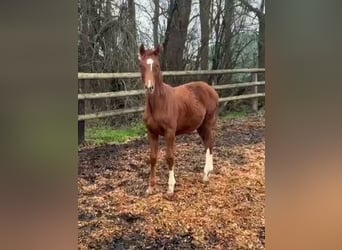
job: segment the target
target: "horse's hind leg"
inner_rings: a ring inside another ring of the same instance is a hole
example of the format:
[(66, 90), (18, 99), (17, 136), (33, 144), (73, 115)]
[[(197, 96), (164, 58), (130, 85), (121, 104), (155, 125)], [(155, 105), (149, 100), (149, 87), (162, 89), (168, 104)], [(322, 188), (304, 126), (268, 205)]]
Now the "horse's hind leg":
[(203, 182), (208, 182), (209, 180), (209, 175), (213, 170), (213, 145), (212, 140), (213, 140), (211, 131), (208, 129), (206, 130), (205, 130), (203, 138), (204, 143), (206, 152), (206, 157), (204, 169)]
[(174, 192), (174, 188), (176, 181), (175, 182), (174, 169), (174, 164), (175, 160), (174, 151), (175, 135), (175, 131), (171, 130), (170, 130), (165, 133), (166, 144), (166, 161), (169, 169), (169, 173), (168, 188), (167, 194), (170, 198), (173, 196)]
[(198, 132), (204, 144), (206, 153), (206, 159), (204, 169), (203, 182), (208, 182), (209, 180), (209, 175), (213, 170), (213, 130), (215, 122), (215, 117), (206, 117), (202, 125), (198, 128)]

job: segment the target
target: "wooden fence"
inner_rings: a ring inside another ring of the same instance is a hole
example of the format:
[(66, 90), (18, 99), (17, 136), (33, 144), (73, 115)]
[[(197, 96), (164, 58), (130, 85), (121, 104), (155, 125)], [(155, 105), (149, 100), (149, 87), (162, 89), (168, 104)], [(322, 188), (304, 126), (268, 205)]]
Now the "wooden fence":
[[(170, 76), (213, 75), (240, 73), (252, 73), (252, 81), (250, 82), (216, 85), (212, 86), (217, 90), (238, 88), (241, 87), (253, 87), (250, 94), (225, 97), (219, 99), (220, 102), (225, 102), (244, 99), (252, 99), (251, 104), (252, 110), (257, 111), (258, 107), (258, 98), (265, 96), (265, 93), (258, 93), (258, 85), (265, 85), (265, 81), (258, 81), (257, 73), (265, 72), (265, 69), (255, 68), (251, 69), (235, 69), (213, 70), (185, 71), (167, 71), (163, 72), (163, 76)], [(84, 110), (85, 110), (84, 100), (109, 98), (124, 97), (139, 95), (146, 93), (143, 89), (138, 90), (123, 91), (111, 92), (78, 94), (78, 110), (79, 108), (78, 117), (78, 142), (80, 143), (84, 141), (85, 127), (85, 120), (101, 118), (131, 113), (142, 112), (145, 108), (142, 106), (107, 111), (97, 112), (89, 114), (85, 114)], [(78, 73), (78, 80), (91, 79), (112, 79), (117, 78), (121, 79), (126, 78), (140, 78), (140, 73), (136, 72), (130, 72), (126, 73)]]

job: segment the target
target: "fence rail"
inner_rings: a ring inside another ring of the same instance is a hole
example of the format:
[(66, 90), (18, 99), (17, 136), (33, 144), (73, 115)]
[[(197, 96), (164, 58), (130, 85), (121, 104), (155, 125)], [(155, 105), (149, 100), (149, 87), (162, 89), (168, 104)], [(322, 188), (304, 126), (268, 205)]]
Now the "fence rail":
[(79, 121), (91, 119), (94, 119), (107, 117), (119, 115), (131, 113), (141, 112), (144, 111), (144, 107), (131, 107), (133, 108), (119, 109), (115, 110), (98, 112), (89, 114), (79, 115), (78, 118)]
[[(235, 69), (213, 70), (185, 71), (167, 71), (163, 72), (163, 76), (180, 76), (203, 75), (214, 75), (240, 73), (252, 73), (252, 82), (236, 83), (230, 84), (214, 85), (213, 87), (217, 90), (230, 89), (244, 87), (252, 87), (250, 94), (241, 95), (235, 96), (221, 97), (218, 102), (225, 102), (246, 99), (252, 99), (251, 103), (253, 111), (257, 111), (258, 107), (258, 98), (265, 96), (265, 93), (258, 93), (258, 86), (265, 85), (265, 81), (258, 81), (257, 73), (265, 72), (265, 69), (255, 68), (249, 69)], [(84, 140), (85, 120), (102, 118), (107, 117), (131, 113), (141, 112), (144, 111), (144, 107), (140, 106), (114, 110), (97, 112), (88, 114), (84, 113), (84, 100), (108, 98), (125, 97), (138, 95), (142, 95), (146, 92), (142, 90), (119, 91), (115, 92), (91, 93), (78, 93), (79, 111), (78, 119), (79, 137), (79, 144)], [(136, 78), (140, 77), (140, 72), (114, 73), (86, 73), (78, 72), (78, 80), (93, 79)]]
[(139, 95), (143, 94), (146, 92), (143, 90), (131, 90), (129, 91), (122, 91), (112, 92), (94, 93), (82, 94), (78, 94), (78, 100), (97, 99), (110, 98), (119, 97), (123, 97)]
[[(139, 95), (143, 94), (146, 92), (143, 90), (132, 90), (128, 91), (124, 91), (110, 92), (96, 93), (78, 94), (78, 100), (99, 99), (108, 98), (121, 97), (125, 97)], [(241, 83), (231, 84), (217, 85), (213, 86), (213, 88), (218, 90), (225, 89), (231, 89), (240, 87), (244, 87), (260, 85), (264, 85), (265, 83), (264, 81), (261, 81), (257, 82), (251, 82)]]
[[(135, 113), (144, 111), (144, 106), (139, 106), (141, 107), (135, 107), (123, 109), (120, 109), (108, 111), (97, 112), (89, 114), (79, 115), (78, 117), (78, 121), (101, 118), (119, 115), (131, 113)], [(266, 96), (265, 95), (264, 93), (257, 93), (255, 94), (242, 95), (236, 96), (224, 97), (219, 99), (219, 102), (224, 102), (238, 100), (254, 98)]]
[[(266, 70), (262, 68), (252, 68), (250, 69), (231, 69), (213, 70), (209, 70), (187, 71), (166, 71), (162, 72), (163, 76), (181, 76), (202, 75), (209, 75), (222, 74), (243, 73), (258, 73), (263, 72)], [(125, 78), (139, 78), (141, 73), (137, 72), (113, 73), (87, 73), (79, 72), (78, 75), (78, 79), (104, 79)]]

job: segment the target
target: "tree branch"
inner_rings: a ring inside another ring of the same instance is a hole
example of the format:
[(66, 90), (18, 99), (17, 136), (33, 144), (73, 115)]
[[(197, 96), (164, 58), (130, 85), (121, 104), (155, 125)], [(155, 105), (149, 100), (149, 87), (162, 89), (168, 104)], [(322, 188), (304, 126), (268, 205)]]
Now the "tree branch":
[(254, 7), (246, 0), (239, 0), (240, 2), (241, 3), (248, 8), (248, 10), (255, 13), (258, 17), (259, 18), (263, 18), (264, 15), (263, 10), (264, 0), (262, 0), (261, 5), (262, 9), (257, 9), (259, 8)]

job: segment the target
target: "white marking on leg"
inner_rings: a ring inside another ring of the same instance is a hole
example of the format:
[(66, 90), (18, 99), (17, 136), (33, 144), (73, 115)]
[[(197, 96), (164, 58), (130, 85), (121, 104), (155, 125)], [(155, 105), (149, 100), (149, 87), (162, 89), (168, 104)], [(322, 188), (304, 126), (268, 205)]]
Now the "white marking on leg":
[(209, 179), (209, 174), (213, 169), (213, 156), (210, 152), (209, 147), (206, 152), (206, 160), (204, 170), (204, 175), (203, 179), (204, 181), (208, 181)]
[(168, 184), (169, 188), (168, 189), (168, 193), (172, 193), (174, 192), (174, 188), (176, 181), (175, 182), (174, 170), (170, 170), (172, 171), (169, 171), (169, 177)]
[(151, 72), (152, 72), (153, 64), (154, 62), (152, 58), (148, 58), (146, 62), (146, 63), (150, 65)]
[(153, 190), (154, 189), (150, 186), (149, 185), (146, 191), (146, 194), (152, 194)]

